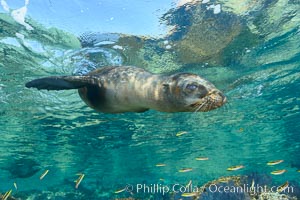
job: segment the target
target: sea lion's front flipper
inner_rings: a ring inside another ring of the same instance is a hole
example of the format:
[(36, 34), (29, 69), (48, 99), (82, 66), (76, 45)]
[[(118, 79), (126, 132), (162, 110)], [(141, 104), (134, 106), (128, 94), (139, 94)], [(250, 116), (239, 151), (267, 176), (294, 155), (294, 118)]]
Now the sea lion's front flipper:
[(36, 88), (40, 90), (42, 89), (51, 90), (59, 90), (78, 89), (89, 85), (93, 85), (98, 84), (96, 78), (91, 76), (50, 76), (52, 77), (47, 77), (33, 80), (29, 82), (28, 82), (24, 85), (28, 88)]

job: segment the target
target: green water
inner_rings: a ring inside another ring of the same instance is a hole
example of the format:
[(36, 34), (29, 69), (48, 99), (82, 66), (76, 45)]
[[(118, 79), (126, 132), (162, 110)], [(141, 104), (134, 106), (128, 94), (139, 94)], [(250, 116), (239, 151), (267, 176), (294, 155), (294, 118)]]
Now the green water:
[[(233, 7), (224, 11), (238, 18), (233, 24), (238, 23), (242, 30), (240, 35), (236, 34), (220, 52), (201, 62), (181, 53), (160, 49), (164, 40), (172, 41), (172, 37), (152, 38), (142, 43), (133, 42), (130, 37), (118, 42), (130, 50), (121, 53), (111, 46), (90, 46), (82, 48), (76, 36), (55, 28), (47, 29), (35, 23), (33, 19), (27, 19), (35, 31), (30, 31), (14, 21), (8, 14), (0, 14), (0, 135), (0, 193), (13, 189), (13, 196), (28, 196), (48, 191), (78, 193), (87, 193), (91, 195), (90, 199), (106, 199), (130, 196), (130, 194), (113, 194), (117, 190), (123, 188), (128, 184), (186, 184), (190, 179), (198, 186), (222, 176), (245, 175), (255, 173), (267, 175), (272, 179), (272, 184), (279, 185), (289, 180), (296, 187), (300, 182), (300, 163), (299, 159), (300, 145), (300, 27), (299, 1), (275, 1), (271, 3), (265, 2), (248, 14), (236, 12)], [(144, 113), (104, 114), (93, 111), (82, 102), (76, 91), (40, 91), (25, 88), (24, 84), (28, 81), (41, 76), (80, 74), (105, 65), (126, 65), (142, 66), (153, 72), (168, 72), (187, 71), (196, 73), (208, 79), (224, 92), (229, 102), (221, 108), (205, 113), (163, 113), (152, 110)], [(172, 42), (184, 46), (183, 40), (194, 36), (178, 31), (186, 37), (174, 37)], [(183, 12), (191, 15), (198, 10), (192, 6), (192, 9), (169, 11), (176, 16)], [(85, 177), (77, 190), (73, 186), (78, 173), (84, 173)], [(234, 165), (245, 165), (243, 169), (232, 172), (225, 170)], [(285, 162), (275, 166), (267, 166), (267, 162), (281, 159)], [(270, 174), (273, 170), (286, 169), (286, 173), (276, 176)], [(49, 172), (42, 181), (38, 178), (47, 168)], [(191, 172), (184, 173), (177, 172), (183, 168), (193, 168)], [(209, 157), (207, 161), (196, 161), (195, 157)], [(224, 42), (212, 41), (212, 49)], [(196, 27), (198, 20), (196, 16), (190, 27)], [(177, 137), (176, 133), (186, 130), (187, 134)], [(17, 37), (16, 33), (24, 34), (24, 39)], [(182, 19), (177, 18), (177, 24), (182, 25)], [(165, 167), (155, 167), (159, 163), (164, 163)], [(13, 186), (17, 183), (18, 190)]]

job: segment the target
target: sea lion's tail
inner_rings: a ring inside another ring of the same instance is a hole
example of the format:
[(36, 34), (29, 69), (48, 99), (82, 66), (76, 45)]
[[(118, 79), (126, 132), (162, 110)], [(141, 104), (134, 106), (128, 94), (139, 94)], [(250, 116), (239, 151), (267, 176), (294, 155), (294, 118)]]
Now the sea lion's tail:
[(24, 85), (28, 88), (36, 88), (39, 90), (43, 89), (50, 90), (61, 90), (78, 89), (84, 87), (88, 85), (93, 85), (97, 83), (96, 78), (95, 78), (91, 76), (50, 76), (52, 77), (47, 77), (33, 80), (29, 82), (28, 82)]

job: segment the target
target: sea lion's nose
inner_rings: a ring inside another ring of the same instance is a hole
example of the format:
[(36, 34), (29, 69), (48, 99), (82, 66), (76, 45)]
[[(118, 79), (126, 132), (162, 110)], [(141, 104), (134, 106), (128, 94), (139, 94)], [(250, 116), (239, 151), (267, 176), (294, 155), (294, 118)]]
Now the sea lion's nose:
[(222, 99), (222, 102), (224, 105), (227, 101), (227, 99), (225, 95), (221, 92), (218, 93)]
[(227, 98), (226, 97), (222, 92), (217, 89), (213, 89), (215, 90), (212, 90), (209, 94), (213, 96), (213, 98), (215, 98), (217, 100), (216, 103), (218, 106), (221, 106), (227, 102)]

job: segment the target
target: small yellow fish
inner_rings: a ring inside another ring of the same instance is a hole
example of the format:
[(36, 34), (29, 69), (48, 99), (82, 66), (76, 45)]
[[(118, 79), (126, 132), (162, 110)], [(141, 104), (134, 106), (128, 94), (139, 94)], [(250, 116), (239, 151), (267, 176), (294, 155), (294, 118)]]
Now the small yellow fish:
[(78, 174), (79, 176), (77, 180), (74, 182), (76, 183), (75, 187), (77, 190), (79, 186), (85, 175), (83, 174)]
[(2, 200), (7, 200), (10, 195), (11, 195), (12, 191), (13, 190), (11, 190), (7, 191), (2, 197)]
[(166, 164), (160, 163), (159, 163), (154, 166), (158, 167), (162, 167), (166, 166)]
[(239, 133), (240, 131), (240, 133), (244, 131), (243, 127), (242, 129), (241, 127), (238, 131)]
[(233, 166), (226, 169), (229, 171), (235, 171), (243, 168), (246, 166), (240, 165), (236, 166)]
[(255, 187), (254, 189), (255, 183), (254, 179), (252, 179), (252, 183), (250, 189), (252, 191), (254, 191)]
[(297, 172), (300, 172), (300, 170), (297, 170)]
[(283, 191), (287, 188), (288, 188), (289, 184), (289, 183), (287, 180), (285, 183), (277, 188), (277, 192), (279, 193)]
[(105, 136), (99, 136), (98, 139), (100, 140), (104, 140), (105, 138)]
[(164, 179), (162, 178), (158, 179), (161, 181), (164, 181)]
[(188, 131), (181, 131), (176, 134), (177, 137), (181, 136), (188, 133), (186, 132)]
[(274, 160), (276, 161), (271, 161), (266, 164), (268, 165), (272, 165), (270, 166), (275, 165), (276, 165), (281, 163), (285, 161), (283, 160)]
[(219, 180), (219, 182), (224, 183), (228, 183), (230, 181), (228, 180), (221, 180), (223, 179)]
[(280, 175), (286, 172), (288, 170), (282, 169), (284, 170), (280, 170), (272, 171), (271, 174), (276, 175)]
[(39, 179), (41, 180), (48, 174), (49, 170), (47, 170), (42, 174), (41, 175)]
[(191, 192), (193, 193), (184, 193), (180, 195), (183, 197), (193, 197), (197, 196), (197, 193), (195, 192)]
[(182, 173), (192, 171), (192, 168), (182, 168), (184, 169), (181, 169), (178, 171)]
[(197, 157), (196, 160), (200, 161), (209, 160), (209, 158), (207, 157)]
[(18, 189), (17, 184), (18, 183), (14, 182), (14, 186), (17, 191)]
[(127, 189), (125, 188), (123, 189), (121, 189), (114, 192), (116, 194), (118, 194), (123, 192)]
[(192, 180), (190, 180), (186, 186), (186, 188), (189, 188), (191, 186), (192, 182)]

